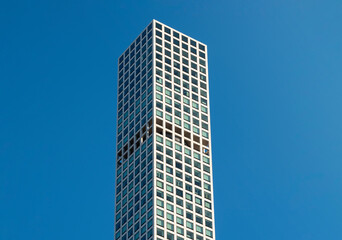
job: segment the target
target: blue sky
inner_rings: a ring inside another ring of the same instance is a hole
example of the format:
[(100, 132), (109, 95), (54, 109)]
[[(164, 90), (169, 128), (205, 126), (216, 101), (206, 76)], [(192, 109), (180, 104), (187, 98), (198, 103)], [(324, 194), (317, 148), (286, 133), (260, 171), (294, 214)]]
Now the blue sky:
[(209, 63), (216, 226), (217, 239), (303, 240), (342, 239), (342, 29), (342, 1), (297, 0), (277, 1), (262, 0), (188, 1), (63, 1), (31, 1), (3, 1), (0, 13), (0, 240), (33, 239), (113, 239), (114, 199), (114, 155), (117, 58), (149, 22), (154, 18), (208, 45)]

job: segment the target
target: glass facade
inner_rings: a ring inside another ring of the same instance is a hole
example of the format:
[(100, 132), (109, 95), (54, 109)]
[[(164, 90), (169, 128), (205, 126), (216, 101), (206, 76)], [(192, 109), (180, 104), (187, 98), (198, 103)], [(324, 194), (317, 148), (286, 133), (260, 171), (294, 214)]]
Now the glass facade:
[(119, 58), (118, 65), (118, 96), (117, 141), (115, 215), (115, 239), (162, 239), (177, 240), (192, 239), (196, 240), (215, 239), (211, 155), (209, 101), (207, 59), (207, 46), (157, 21), (153, 20), (151, 24), (145, 29)]

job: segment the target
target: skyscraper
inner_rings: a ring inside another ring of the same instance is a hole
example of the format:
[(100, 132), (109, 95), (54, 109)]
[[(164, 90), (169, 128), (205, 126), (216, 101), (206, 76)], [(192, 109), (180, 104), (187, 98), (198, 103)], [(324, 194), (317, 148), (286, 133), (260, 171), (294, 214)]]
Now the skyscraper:
[(178, 240), (192, 239), (197, 240), (215, 240), (214, 221), (213, 193), (209, 100), (207, 54), (206, 45), (157, 21), (153, 20), (118, 59), (118, 98), (116, 175), (115, 216), (115, 239), (126, 240), (159, 240), (163, 239)]

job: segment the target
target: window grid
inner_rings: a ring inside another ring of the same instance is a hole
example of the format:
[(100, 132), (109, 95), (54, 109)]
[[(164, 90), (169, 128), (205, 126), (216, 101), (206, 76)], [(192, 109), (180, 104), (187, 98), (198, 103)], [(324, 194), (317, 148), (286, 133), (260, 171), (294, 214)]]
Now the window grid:
[(175, 239), (179, 240), (190, 239), (215, 239), (214, 226), (214, 220), (210, 134), (209, 95), (207, 71), (207, 54), (205, 45), (163, 24), (153, 20), (124, 52), (119, 58), (118, 64), (117, 139), (116, 185), (115, 204), (115, 239), (131, 240), (136, 239)]
[[(182, 47), (174, 49), (175, 45), (167, 39), (172, 39), (172, 32), (169, 34), (163, 31), (163, 25), (160, 23), (161, 28), (159, 31), (156, 23), (155, 50), (155, 77), (154, 82), (156, 90), (155, 94), (156, 102), (155, 128), (156, 144), (156, 161), (164, 168), (155, 170), (160, 179), (156, 180), (163, 185), (163, 189), (159, 189), (161, 185), (156, 187), (156, 191), (161, 191), (168, 192), (164, 187), (168, 185), (173, 187), (173, 203), (174, 209), (178, 207), (184, 212), (183, 217), (178, 219), (185, 221), (186, 217), (185, 212), (193, 215), (193, 225), (197, 226), (192, 229), (193, 239), (207, 238), (210, 239), (214, 236), (205, 236), (205, 230), (213, 231), (213, 220), (211, 216), (213, 211), (212, 204), (212, 186), (210, 154), (210, 146), (208, 101), (206, 67), (206, 62), (201, 58), (206, 55), (198, 55), (202, 50), (193, 47), (192, 54), (190, 51), (189, 43), (198, 46), (201, 44), (193, 40), (188, 41), (188, 51), (182, 52)], [(157, 206), (158, 211), (163, 211), (167, 213), (166, 204), (167, 200), (165, 195), (161, 196), (156, 195), (157, 202), (164, 200), (163, 206)], [(187, 228), (183, 225), (183, 231), (175, 231), (175, 237), (178, 236), (186, 237)], [(177, 172), (183, 176), (182, 182), (184, 182), (183, 186), (177, 186)], [(172, 159), (173, 169), (171, 173), (166, 170), (170, 167), (166, 158)], [(175, 197), (183, 200), (183, 206), (178, 206), (175, 201)], [(194, 204), (191, 210), (187, 209), (185, 203), (190, 203)], [(185, 180), (185, 174), (191, 178), (190, 184), (187, 184)], [(191, 134), (189, 138), (185, 138), (183, 132), (186, 131)], [(167, 183), (167, 177), (173, 177), (173, 183)], [(190, 137), (195, 135), (199, 141), (196, 142)], [(192, 94), (194, 93), (198, 95), (198, 99), (193, 99)], [(187, 146), (183, 139), (190, 142), (190, 146)], [(195, 219), (200, 220), (202, 216), (202, 222), (197, 224)], [(196, 169), (193, 164), (195, 161), (199, 164)], [(183, 79), (183, 74), (187, 74), (189, 78)], [(166, 213), (161, 219), (166, 222)], [(202, 137), (202, 130), (208, 133)], [(190, 161), (184, 162), (185, 155)], [(179, 226), (174, 217), (173, 223)], [(200, 78), (200, 72), (202, 72), (204, 77)], [(203, 210), (209, 205), (211, 209)], [(196, 144), (198, 148), (193, 147), (192, 143)], [(191, 150), (191, 156), (186, 155), (186, 149), (189, 155)], [(172, 152), (172, 156), (168, 155), (167, 152)], [(202, 188), (206, 183), (207, 189)], [(202, 119), (201, 113), (206, 117)], [(202, 162), (202, 157), (207, 159)], [(180, 39), (179, 44), (184, 43)], [(186, 55), (187, 52), (188, 58), (181, 55)], [(201, 96), (205, 101), (201, 102)], [(200, 185), (196, 187), (195, 182)], [(169, 141), (172, 145), (166, 143)], [(205, 214), (206, 211), (211, 214)], [(164, 227), (166, 233), (168, 230)], [(185, 120), (189, 117), (189, 121)]]

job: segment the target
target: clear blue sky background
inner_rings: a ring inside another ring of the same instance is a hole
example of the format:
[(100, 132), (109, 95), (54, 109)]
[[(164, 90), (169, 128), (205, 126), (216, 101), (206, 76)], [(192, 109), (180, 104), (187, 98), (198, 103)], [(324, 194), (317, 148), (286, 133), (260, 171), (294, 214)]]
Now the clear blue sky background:
[(214, 181), (217, 239), (258, 240), (342, 240), (342, 0), (299, 0), (145, 1), (93, 1), (44, 1), (30, 0), (26, 1), (2, 1), (0, 11), (0, 240), (113, 239), (115, 122), (117, 58), (153, 18), (208, 44), (211, 105)]

